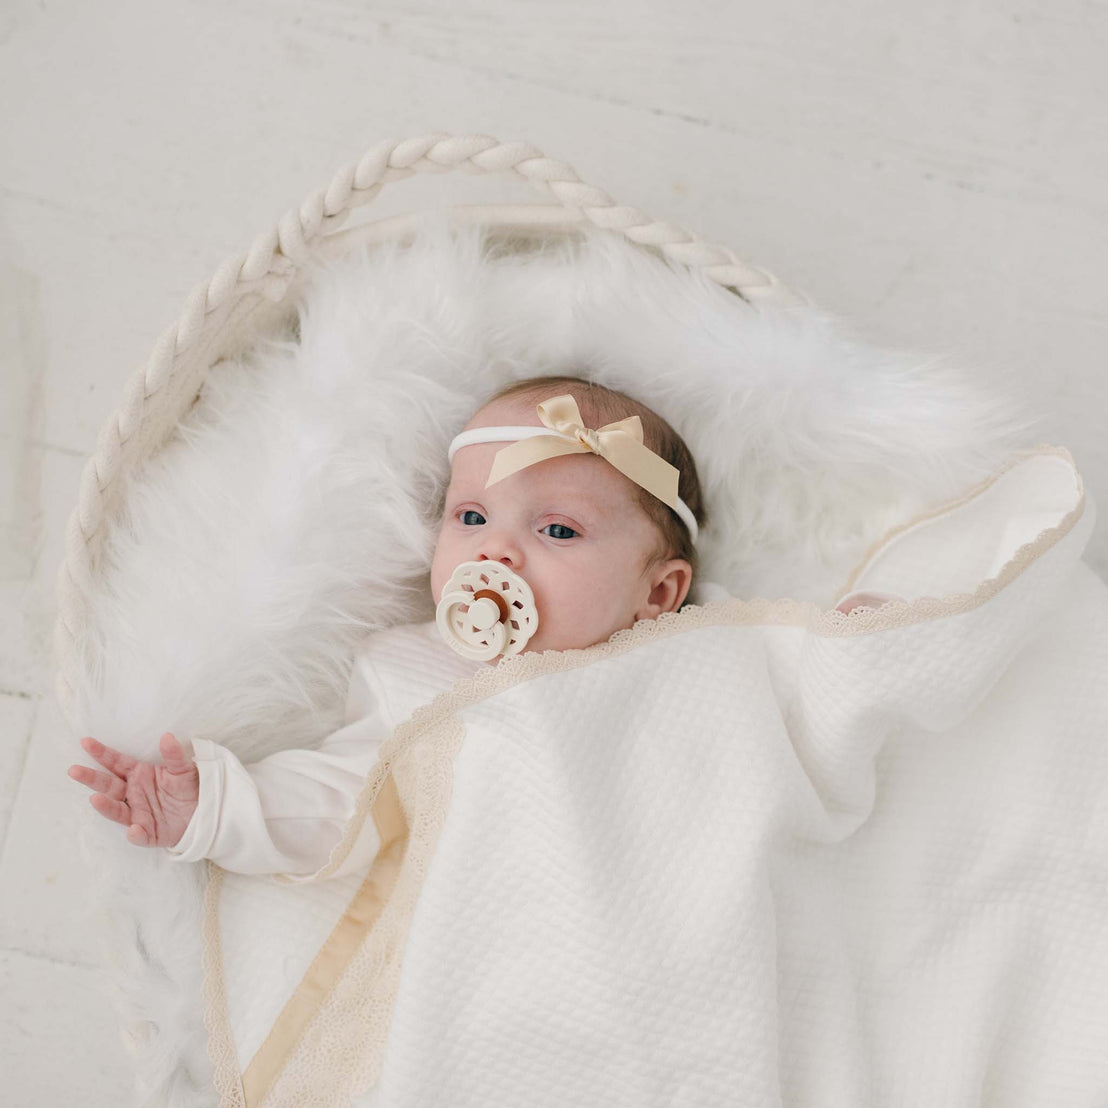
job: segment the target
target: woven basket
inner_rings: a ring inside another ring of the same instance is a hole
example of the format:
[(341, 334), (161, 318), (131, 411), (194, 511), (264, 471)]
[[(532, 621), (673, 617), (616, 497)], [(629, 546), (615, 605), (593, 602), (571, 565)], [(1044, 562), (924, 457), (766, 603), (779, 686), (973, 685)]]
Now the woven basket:
[(58, 616), (54, 637), (57, 666), (56, 695), (68, 723), (73, 726), (71, 707), (89, 621), (89, 599), (98, 584), (106, 535), (121, 514), (126, 484), (163, 445), (199, 397), (212, 366), (249, 348), (259, 335), (290, 325), (298, 286), (311, 260), (336, 257), (362, 245), (410, 238), (419, 216), (412, 212), (339, 230), (353, 209), (373, 201), (386, 183), (422, 172), (515, 173), (559, 204), (454, 205), (447, 210), (453, 225), (480, 223), (509, 248), (526, 249), (526, 243), (563, 235), (579, 235), (588, 224), (622, 232), (631, 242), (703, 273), (749, 303), (804, 304), (806, 300), (765, 271), (741, 262), (731, 250), (634, 208), (617, 204), (607, 193), (582, 181), (571, 167), (522, 142), (503, 143), (488, 135), (455, 136), (439, 132), (402, 141), (385, 140), (345, 167), (242, 252), (231, 257), (191, 293), (178, 320), (159, 337), (147, 363), (127, 381), (122, 404), (101, 428), (95, 452), (83, 469), (77, 506), (68, 520), (65, 557), (57, 575)]

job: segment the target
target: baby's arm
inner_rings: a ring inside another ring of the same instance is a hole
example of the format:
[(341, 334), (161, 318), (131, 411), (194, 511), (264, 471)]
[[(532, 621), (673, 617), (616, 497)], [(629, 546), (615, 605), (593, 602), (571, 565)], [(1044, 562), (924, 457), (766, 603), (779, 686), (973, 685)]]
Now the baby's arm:
[[(172, 860), (186, 862), (209, 858), (225, 869), (242, 874), (278, 873), (309, 876), (325, 866), (347, 823), (385, 736), (373, 716), (355, 722), (328, 736), (318, 750), (292, 749), (278, 752), (246, 766), (227, 747), (199, 737), (192, 741), (200, 782), (200, 803), (184, 835), (168, 852)], [(367, 820), (357, 844), (334, 875), (339, 876), (369, 866), (380, 845), (373, 820)]]
[[(170, 734), (163, 736), (161, 749), (165, 766), (142, 762), (87, 738), (81, 745), (111, 773), (98, 773), (84, 766), (70, 766), (69, 776), (95, 789), (92, 805), (106, 817), (128, 825), (128, 840), (136, 845), (163, 845), (175, 861), (195, 861), (208, 857), (225, 869), (241, 873), (312, 874), (327, 863), (390, 730), (384, 710), (384, 695), (370, 665), (356, 658), (345, 712), (346, 726), (326, 738), (318, 750), (285, 750), (246, 767), (229, 749), (207, 739), (194, 738), (191, 753)], [(374, 823), (369, 819), (335, 876), (367, 868), (380, 847)]]

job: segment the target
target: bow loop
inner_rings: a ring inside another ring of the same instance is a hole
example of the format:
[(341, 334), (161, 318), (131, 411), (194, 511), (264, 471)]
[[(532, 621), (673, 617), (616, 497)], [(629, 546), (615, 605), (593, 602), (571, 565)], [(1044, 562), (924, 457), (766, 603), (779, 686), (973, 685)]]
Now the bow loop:
[(572, 395), (564, 394), (539, 403), (536, 408), (541, 421), (552, 432), (520, 440), (496, 452), (486, 488), (517, 471), (542, 460), (566, 454), (592, 452), (603, 458), (631, 480), (678, 512), (679, 471), (644, 445), (641, 419), (636, 414), (594, 430), (583, 425), (577, 403)]

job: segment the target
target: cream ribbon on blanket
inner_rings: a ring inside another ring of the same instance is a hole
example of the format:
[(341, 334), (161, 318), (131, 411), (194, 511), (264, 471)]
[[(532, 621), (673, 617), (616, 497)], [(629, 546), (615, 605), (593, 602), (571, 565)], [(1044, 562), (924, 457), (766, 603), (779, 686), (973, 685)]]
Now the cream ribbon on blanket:
[(577, 403), (571, 394), (563, 394), (539, 403), (536, 408), (541, 421), (552, 433), (546, 433), (540, 428), (475, 428), (456, 437), (451, 447), (451, 458), (458, 447), (484, 441), (495, 441), (489, 433), (500, 431), (526, 432), (518, 441), (496, 452), (485, 488), (519, 470), (543, 460), (567, 454), (592, 452), (603, 458), (630, 479), (673, 509), (687, 526), (695, 543), (698, 532), (696, 518), (678, 494), (680, 471), (644, 445), (641, 419), (637, 414), (592, 430), (583, 424)]

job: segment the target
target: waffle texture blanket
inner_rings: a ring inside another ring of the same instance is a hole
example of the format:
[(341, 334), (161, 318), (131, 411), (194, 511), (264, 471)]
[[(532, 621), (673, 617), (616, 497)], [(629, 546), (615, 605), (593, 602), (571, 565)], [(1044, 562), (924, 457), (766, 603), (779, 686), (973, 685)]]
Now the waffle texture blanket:
[[(908, 602), (844, 615), (803, 601), (719, 598), (634, 627), (590, 649), (504, 658), (420, 706), (390, 736), (331, 861), (307, 884), (212, 870), (206, 901), (206, 988), (211, 1058), (225, 1105), (502, 1106), (628, 1105), (1096, 1105), (1108, 1102), (1108, 821), (1102, 801), (1108, 774), (1108, 589), (1080, 560), (1094, 524), (1094, 508), (1066, 451), (1039, 447), (958, 501), (900, 528), (875, 546), (848, 585), (904, 595)], [(368, 874), (331, 877), (368, 819), (375, 820), (382, 847)]]

